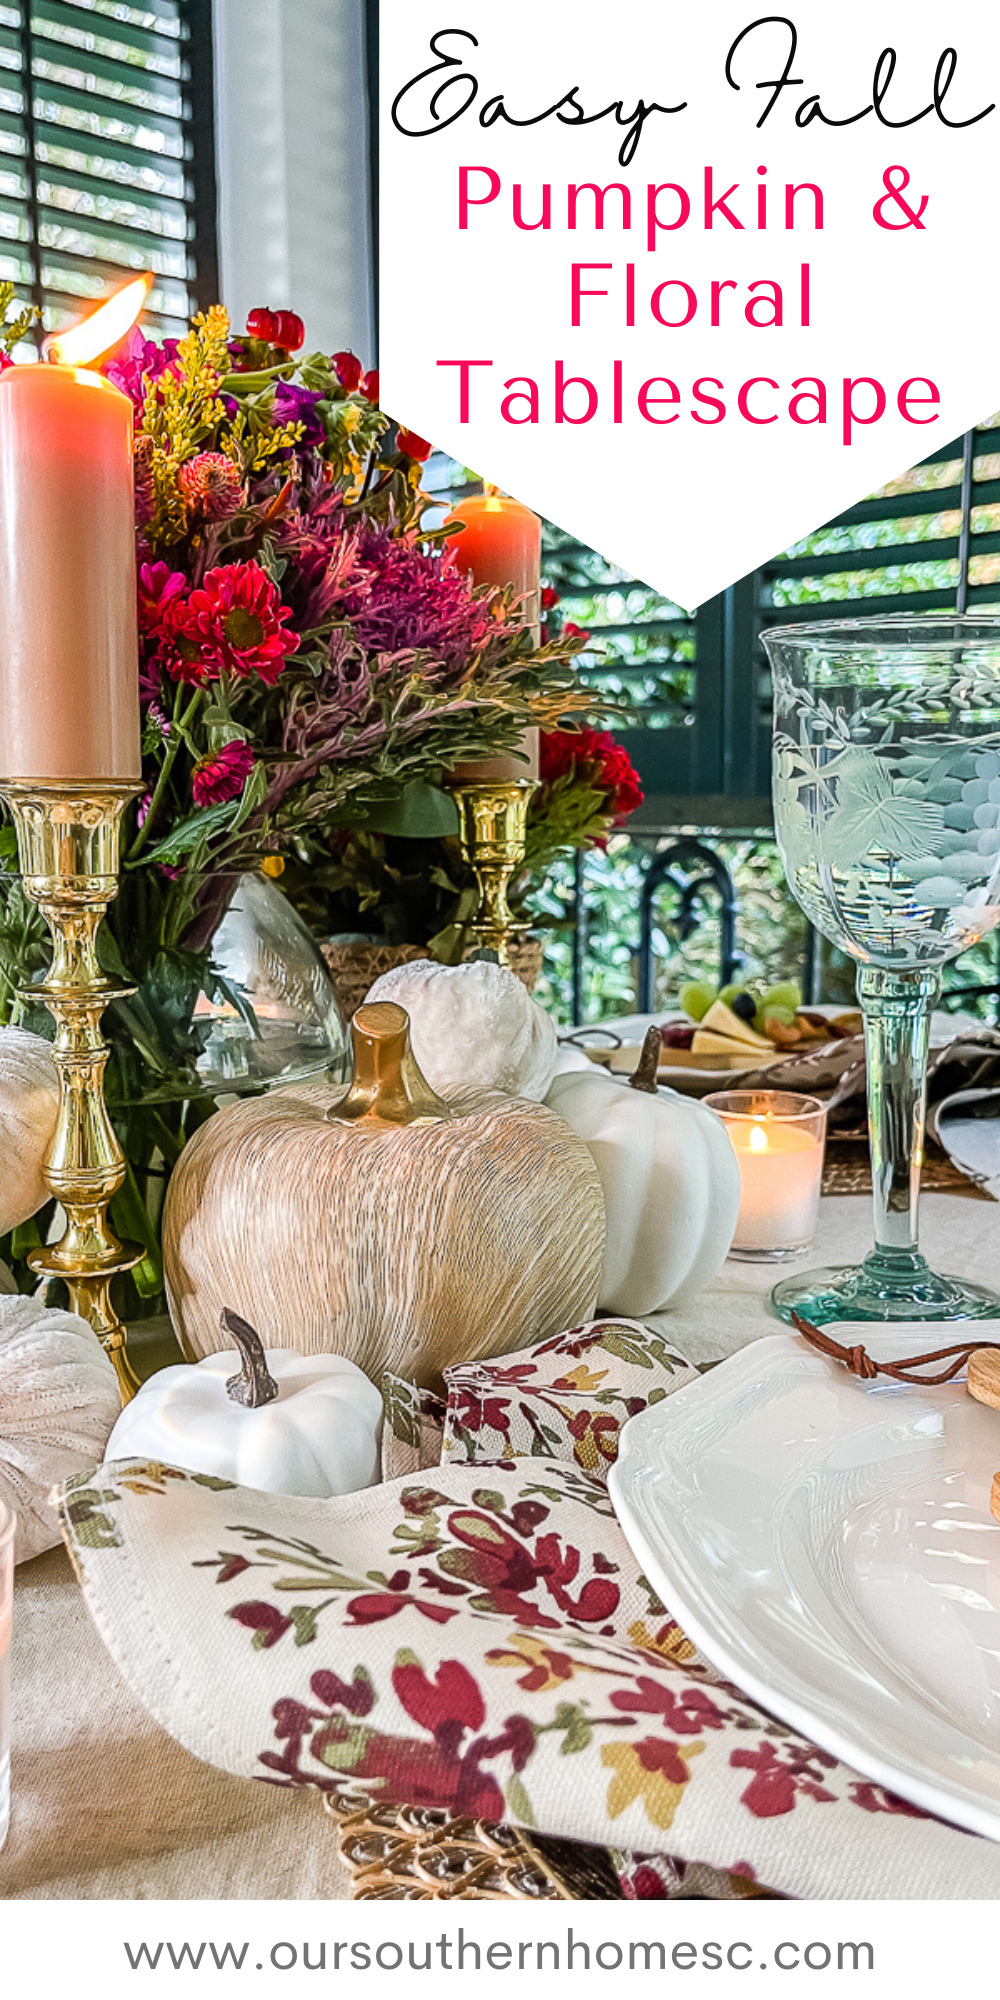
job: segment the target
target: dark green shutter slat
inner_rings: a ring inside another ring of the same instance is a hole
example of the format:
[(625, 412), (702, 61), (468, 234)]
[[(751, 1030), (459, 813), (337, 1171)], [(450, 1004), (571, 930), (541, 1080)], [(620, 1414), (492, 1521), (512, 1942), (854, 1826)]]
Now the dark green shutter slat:
[(91, 175), (72, 168), (39, 162), (39, 179), (43, 184), (50, 183), (102, 198), (117, 195), (120, 199), (179, 216), (186, 215), (187, 205), (182, 197), (145, 189), (132, 182), (127, 182), (110, 175), (106, 176)]
[(93, 217), (81, 210), (62, 209), (42, 203), (39, 207), (39, 221), (46, 227), (69, 229), (126, 247), (131, 244), (155, 254), (168, 248), (175, 253), (183, 253), (187, 247), (185, 238), (153, 231), (125, 221), (120, 224), (103, 218)]
[[(130, 89), (142, 89), (159, 98), (171, 107), (167, 115), (176, 119), (182, 116), (181, 81), (156, 71), (143, 68), (80, 48), (72, 43), (35, 36), (33, 45), (36, 58), (52, 65), (93, 75), (109, 82), (117, 82)], [(47, 87), (47, 79), (36, 76), (36, 80), (43, 88)], [(14, 32), (0, 30), (0, 34)]]
[(177, 38), (119, 20), (112, 16), (67, 4), (65, 0), (34, 0), (31, 10), (32, 23), (45, 22), (79, 33), (114, 42), (148, 53), (176, 60), (183, 43)]
[[(114, 161), (131, 166), (135, 169), (154, 168), (158, 171), (183, 175), (185, 162), (179, 157), (155, 154), (138, 144), (39, 120), (36, 126), (38, 144), (46, 147)], [(41, 164), (51, 166), (55, 164), (43, 158)]]
[(137, 128), (143, 125), (177, 141), (182, 151), (183, 139), (179, 119), (153, 111), (131, 106), (121, 100), (105, 97), (95, 92), (56, 83), (36, 76), (34, 80), (36, 106), (45, 103), (54, 103), (76, 112), (104, 118)]

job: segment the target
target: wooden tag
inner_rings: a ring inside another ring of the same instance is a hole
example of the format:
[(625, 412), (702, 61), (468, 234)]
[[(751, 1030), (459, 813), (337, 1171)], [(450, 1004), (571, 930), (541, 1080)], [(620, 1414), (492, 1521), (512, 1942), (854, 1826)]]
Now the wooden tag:
[(984, 1404), (1000, 1410), (1000, 1351), (989, 1349), (978, 1349), (970, 1356), (968, 1364), (968, 1389), (970, 1394)]

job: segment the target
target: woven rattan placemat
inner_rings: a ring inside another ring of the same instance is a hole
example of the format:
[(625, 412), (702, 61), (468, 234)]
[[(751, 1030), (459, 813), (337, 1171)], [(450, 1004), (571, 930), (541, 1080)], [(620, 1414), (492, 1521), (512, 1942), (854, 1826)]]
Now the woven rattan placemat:
[[(871, 1193), (872, 1185), (870, 1158), (867, 1142), (863, 1140), (840, 1140), (832, 1136), (827, 1147), (822, 1186), (823, 1195), (847, 1195)], [(924, 1161), (920, 1187), (926, 1192), (948, 1192), (987, 1201), (992, 1198), (967, 1178), (943, 1152), (930, 1146)]]

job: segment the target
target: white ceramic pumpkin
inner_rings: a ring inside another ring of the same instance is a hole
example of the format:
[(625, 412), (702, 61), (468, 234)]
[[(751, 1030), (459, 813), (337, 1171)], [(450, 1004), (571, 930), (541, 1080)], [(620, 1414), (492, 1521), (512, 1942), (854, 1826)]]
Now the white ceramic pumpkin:
[(48, 1041), (19, 1028), (0, 1028), (0, 1232), (1, 1236), (35, 1214), (49, 1194), (42, 1175), (42, 1165), (55, 1129), (59, 1104), (58, 1076)]
[(700, 1103), (667, 1089), (632, 1088), (589, 1063), (586, 1070), (568, 1069), (555, 1078), (546, 1100), (586, 1143), (599, 1173), (604, 1194), (607, 1224), (605, 1263), (599, 1291), (599, 1311), (639, 1318), (686, 1303), (718, 1273), (729, 1251), (739, 1211), (740, 1177), (736, 1156), (723, 1123)]
[(222, 1337), (236, 1341), (238, 1349), (215, 1353), (196, 1364), (169, 1367), (151, 1376), (121, 1413), (108, 1442), (106, 1460), (145, 1457), (261, 1490), (322, 1498), (356, 1491), (378, 1482), (382, 1399), (372, 1382), (350, 1361), (338, 1355), (302, 1355), (285, 1349), (264, 1350), (256, 1331), (234, 1314), (223, 1313)]
[(368, 1001), (393, 1001), (409, 1014), (413, 1053), (423, 1076), (437, 1094), (449, 1101), (459, 1092), (499, 1090), (507, 1096), (542, 1102), (556, 1071), (557, 1038), (554, 1024), (510, 969), (490, 961), (474, 961), (451, 967), (423, 960), (392, 968), (373, 984)]
[(60, 1538), (56, 1513), (48, 1498), (55, 1485), (98, 1464), (121, 1406), (116, 1374), (92, 1329), (74, 1313), (42, 1307), (35, 1298), (14, 1295), (0, 1297), (0, 1496), (17, 1514), (15, 1560), (21, 1562), (57, 1544)]

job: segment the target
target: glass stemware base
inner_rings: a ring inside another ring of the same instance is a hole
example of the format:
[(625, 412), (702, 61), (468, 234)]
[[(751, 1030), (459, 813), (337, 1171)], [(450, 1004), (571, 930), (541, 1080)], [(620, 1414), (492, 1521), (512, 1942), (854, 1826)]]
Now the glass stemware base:
[(796, 1315), (818, 1325), (841, 1321), (962, 1321), (1000, 1318), (1000, 1296), (986, 1287), (933, 1272), (920, 1252), (875, 1250), (859, 1265), (852, 1267), (830, 1267), (789, 1276), (775, 1287), (771, 1295), (772, 1308), (781, 1319), (790, 1322)]

